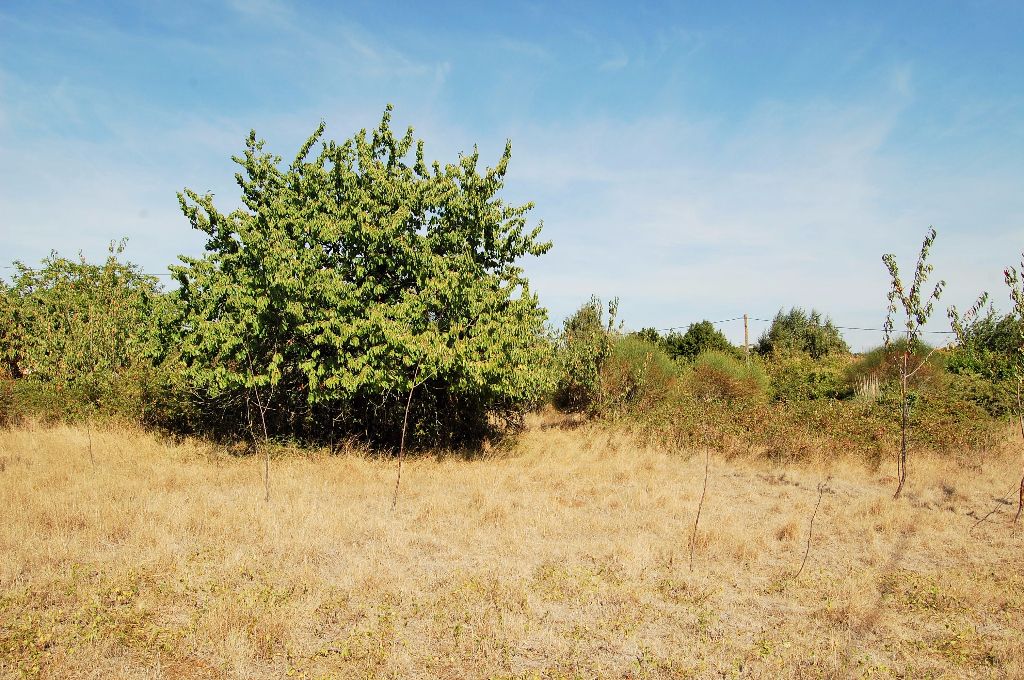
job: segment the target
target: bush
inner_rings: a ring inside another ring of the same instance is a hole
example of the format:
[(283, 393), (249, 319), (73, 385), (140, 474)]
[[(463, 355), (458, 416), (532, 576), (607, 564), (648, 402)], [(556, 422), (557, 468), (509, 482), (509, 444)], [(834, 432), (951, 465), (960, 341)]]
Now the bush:
[(766, 394), (769, 383), (767, 375), (757, 361), (747, 363), (729, 353), (712, 351), (697, 356), (686, 376), (686, 383), (693, 394), (700, 400), (731, 402), (760, 399)]
[(17, 415), (15, 410), (14, 389), (14, 380), (0, 370), (0, 428), (8, 427), (14, 423), (17, 419)]
[(135, 265), (119, 261), (124, 245), (111, 245), (109, 258), (101, 265), (65, 259), (51, 253), (36, 270), (16, 261), (14, 284), (1, 290), (3, 302), (0, 306), (0, 346), (7, 382), (8, 419), (30, 414), (73, 419), (95, 416), (115, 417), (148, 424), (168, 424), (180, 417), (185, 399), (173, 345), (167, 342), (164, 323), (174, 315), (172, 298), (160, 290), (155, 278), (142, 274)]
[(601, 398), (601, 372), (605, 361), (610, 353), (613, 342), (611, 333), (618, 301), (613, 300), (609, 305), (609, 318), (607, 327), (603, 319), (603, 304), (598, 298), (593, 297), (564, 321), (562, 333), (558, 339), (556, 348), (558, 375), (554, 396), (555, 405), (568, 411), (582, 411), (596, 408)]
[(633, 336), (614, 338), (608, 357), (602, 366), (601, 375), (602, 393), (600, 407), (602, 411), (640, 410), (651, 408), (665, 398), (672, 380), (678, 373), (677, 365), (659, 346)]
[(816, 361), (805, 353), (776, 354), (766, 363), (771, 382), (771, 391), (774, 399), (784, 402), (823, 399), (844, 399), (853, 396), (854, 390), (848, 378), (846, 368), (849, 361), (840, 357), (827, 357)]
[[(847, 381), (852, 387), (869, 380), (882, 386), (895, 383), (900, 377), (899, 359), (908, 345), (907, 339), (899, 339), (891, 342), (886, 346), (881, 346), (864, 353), (849, 364), (846, 370)], [(916, 365), (927, 360), (920, 370), (914, 377), (914, 384), (926, 384), (945, 372), (946, 352), (932, 352), (932, 348), (922, 342), (915, 342), (910, 354)]]
[(638, 331), (631, 332), (629, 336), (636, 337), (651, 344), (657, 345), (661, 345), (663, 340), (659, 332), (655, 328), (649, 327), (645, 327)]
[(1015, 315), (998, 315), (991, 306), (985, 313), (980, 314), (987, 296), (983, 296), (962, 320), (954, 307), (948, 312), (959, 343), (947, 354), (946, 369), (955, 376), (950, 385), (960, 398), (984, 408), (990, 415), (1003, 416), (1016, 413), (1016, 394), (1020, 357), (1019, 348), (1024, 327)]
[(1009, 378), (994, 380), (979, 372), (965, 371), (958, 366), (955, 370), (951, 368), (948, 383), (948, 388), (953, 396), (964, 403), (974, 405), (983, 409), (989, 416), (1004, 417), (1016, 413), (1016, 381)]
[(1024, 333), (1024, 321), (1013, 314), (1000, 315), (991, 307), (984, 313), (971, 320), (960, 328), (958, 349), (968, 354), (975, 353), (987, 353), (1003, 356), (1013, 356), (1019, 351)]

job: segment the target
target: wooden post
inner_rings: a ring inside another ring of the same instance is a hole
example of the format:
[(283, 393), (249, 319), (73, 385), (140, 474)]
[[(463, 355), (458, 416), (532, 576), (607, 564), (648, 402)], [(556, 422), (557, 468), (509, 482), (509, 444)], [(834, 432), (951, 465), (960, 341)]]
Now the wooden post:
[(749, 363), (749, 337), (748, 318), (748, 314), (745, 313), (743, 316), (744, 326), (744, 347), (745, 357)]

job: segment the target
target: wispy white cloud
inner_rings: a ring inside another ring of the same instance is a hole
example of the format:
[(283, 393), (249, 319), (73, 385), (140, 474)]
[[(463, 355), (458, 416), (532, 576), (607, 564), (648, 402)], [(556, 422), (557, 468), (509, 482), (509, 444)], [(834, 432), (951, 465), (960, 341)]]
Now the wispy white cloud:
[(622, 52), (602, 62), (599, 67), (599, 71), (610, 72), (620, 71), (630, 64), (629, 56)]
[[(524, 183), (522, 195), (539, 195), (537, 210), (557, 246), (547, 258), (527, 265), (541, 291), (558, 291), (547, 299), (557, 319), (594, 294), (621, 297), (626, 321), (635, 327), (731, 316), (745, 312), (769, 316), (785, 305), (817, 306), (848, 325), (881, 327), (887, 281), (879, 255), (892, 250), (911, 260), (928, 225), (935, 224), (941, 235), (934, 254), (939, 273), (950, 280), (949, 299), (962, 304), (983, 288), (998, 285), (1002, 254), (992, 241), (965, 256), (979, 219), (1004, 224), (1003, 246), (1021, 238), (1024, 199), (1009, 201), (1012, 181), (1000, 167), (985, 175), (967, 179), (954, 172), (931, 178), (927, 186), (943, 188), (923, 194), (913, 173), (913, 160), (893, 153), (889, 145), (909, 101), (909, 88), (888, 96), (853, 102), (764, 103), (729, 135), (707, 122), (661, 117), (521, 131), (517, 148), (527, 148), (513, 170)], [(877, 342), (879, 334), (850, 332), (857, 347)]]
[(4, 70), (0, 67), (0, 135), (4, 132), (9, 123), (8, 104), (10, 100), (8, 80), (8, 76)]
[(284, 20), (291, 21), (293, 17), (293, 10), (290, 4), (278, 0), (227, 0), (227, 6), (239, 15), (262, 22), (274, 22)]
[(533, 42), (511, 38), (504, 36), (496, 36), (489, 39), (489, 43), (498, 49), (534, 60), (546, 61), (552, 58), (550, 51), (541, 45)]
[(911, 97), (913, 94), (913, 85), (912, 80), (913, 72), (911, 64), (905, 63), (897, 66), (892, 69), (890, 75), (890, 87), (894, 92), (903, 97)]
[[(268, 148), (287, 158), (322, 118), (336, 139), (375, 124), (386, 101), (397, 105), (395, 126), (415, 123), (430, 156), (447, 162), (479, 141), (484, 162), (498, 159), (506, 136), (515, 144), (505, 197), (512, 202), (534, 201), (556, 247), (548, 256), (524, 264), (556, 321), (593, 294), (620, 296), (627, 324), (663, 326), (748, 312), (768, 316), (784, 305), (818, 306), (844, 324), (879, 326), (887, 284), (879, 255), (890, 250), (911, 261), (929, 223), (939, 228), (935, 272), (949, 280), (949, 302), (967, 303), (982, 289), (999, 290), (999, 273), (1024, 244), (1024, 169), (1011, 151), (1024, 139), (1024, 96), (954, 96), (974, 89), (967, 78), (956, 87), (904, 54), (888, 53), (884, 32), (833, 51), (835, 70), (810, 68), (775, 55), (771, 71), (744, 68), (742, 36), (718, 26), (650, 22), (636, 34), (565, 18), (558, 45), (545, 32), (443, 33), (450, 50), (436, 47), (415, 27), (384, 26), (367, 14), (361, 24), (351, 13), (298, 11), (283, 2), (218, 0), (205, 8), (224, 20), (202, 24), (162, 12), (149, 33), (109, 15), (7, 21), (3, 26), (37, 44), (75, 45), (82, 54), (98, 54), (111, 63), (146, 54), (149, 67), (100, 70), (46, 69), (39, 78), (0, 72), (0, 228), (12, 257), (39, 258), (52, 248), (101, 256), (108, 241), (128, 234), (131, 254), (148, 268), (162, 269), (178, 253), (197, 253), (202, 243), (179, 215), (174, 193), (184, 186), (213, 191), (225, 210), (238, 203), (231, 160), (251, 127), (268, 140)], [(537, 7), (530, 19), (551, 24), (550, 9)], [(998, 119), (1001, 145), (990, 127)]]

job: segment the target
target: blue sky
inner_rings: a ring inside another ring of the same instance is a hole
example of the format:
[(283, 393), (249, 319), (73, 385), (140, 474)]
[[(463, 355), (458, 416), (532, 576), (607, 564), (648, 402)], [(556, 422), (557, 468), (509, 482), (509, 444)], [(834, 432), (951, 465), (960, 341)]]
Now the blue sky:
[[(237, 204), (231, 160), (251, 127), (286, 159), (323, 118), (336, 140), (376, 124), (386, 103), (394, 103), (396, 124), (415, 126), (431, 157), (447, 162), (476, 144), (493, 163), (509, 138), (514, 150), (505, 195), (512, 202), (533, 201), (555, 249), (525, 266), (555, 323), (592, 295), (619, 297), (627, 327), (684, 325), (702, 318), (769, 317), (782, 306), (817, 307), (843, 325), (881, 327), (888, 281), (879, 256), (893, 251), (908, 271), (928, 225), (936, 226), (935, 272), (949, 283), (943, 302), (965, 306), (984, 288), (1005, 299), (1001, 268), (1019, 262), (1024, 248), (1024, 2), (898, 3), (469, 3), (287, 3), (282, 1), (45, 3), (0, 1), (0, 259), (36, 262), (51, 250), (100, 258), (110, 240), (129, 236), (128, 257), (159, 273), (180, 254), (198, 254), (203, 242), (178, 212), (175, 193), (184, 187), (214, 191), (224, 208)], [(857, 348), (880, 342), (878, 333), (849, 332)], [(743, 336), (736, 322), (722, 326), (734, 341)], [(947, 328), (942, 313), (932, 328)]]

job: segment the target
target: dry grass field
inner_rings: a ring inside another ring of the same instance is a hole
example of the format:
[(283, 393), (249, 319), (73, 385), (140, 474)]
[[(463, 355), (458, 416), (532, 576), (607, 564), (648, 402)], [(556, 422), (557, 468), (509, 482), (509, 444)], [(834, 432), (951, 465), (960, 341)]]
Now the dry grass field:
[[(142, 431), (113, 429), (92, 431), (94, 462), (90, 462), (86, 429), (26, 427), (0, 433), (0, 676), (60, 678), (337, 678), (1024, 677), (1024, 527), (1010, 525), (1013, 505), (997, 502), (1019, 477), (1019, 459), (1007, 453), (971, 463), (913, 458), (908, 492), (893, 502), (891, 470), (874, 471), (844, 458), (781, 469), (764, 462), (712, 459), (691, 572), (689, 538), (703, 483), (704, 453), (641, 449), (626, 435), (595, 427), (536, 422), (515, 445), (471, 459), (454, 455), (408, 459), (397, 509), (391, 508), (396, 463), (354, 452), (331, 456), (321, 452), (279, 451), (272, 465), (271, 502), (264, 503), (260, 461), (200, 442), (171, 443)], [(796, 580), (820, 483), (826, 479), (806, 567)], [(972, 532), (972, 525), (994, 507), (1000, 509)]]

